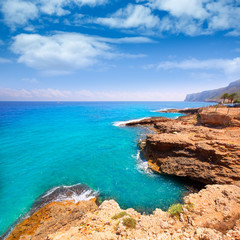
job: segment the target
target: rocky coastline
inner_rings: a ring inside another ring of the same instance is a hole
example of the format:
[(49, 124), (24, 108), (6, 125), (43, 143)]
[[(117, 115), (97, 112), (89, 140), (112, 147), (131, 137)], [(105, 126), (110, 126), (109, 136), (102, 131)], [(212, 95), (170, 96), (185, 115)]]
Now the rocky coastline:
[(164, 112), (175, 112), (187, 114), (177, 119), (171, 119), (158, 117), (145, 119), (141, 121), (131, 122), (125, 125), (130, 126), (142, 125), (150, 127), (155, 133), (147, 135), (146, 140), (141, 141), (139, 145), (151, 169), (157, 172), (187, 178), (207, 185), (206, 187), (198, 192), (184, 197), (183, 204), (176, 204), (169, 208), (168, 212), (157, 209), (150, 215), (141, 214), (133, 209), (122, 210), (114, 200), (107, 200), (99, 205), (96, 198), (86, 201), (80, 201), (76, 203), (72, 201), (53, 202), (46, 204), (16, 226), (6, 239), (11, 240), (35, 240), (86, 239), (136, 239), (141, 240), (154, 239), (171, 240), (176, 239), (227, 240), (240, 239), (240, 109), (213, 106), (199, 109), (169, 110)]
[[(155, 131), (155, 133), (147, 136), (146, 140), (141, 142), (140, 146), (151, 168), (160, 173), (164, 173), (184, 177), (207, 184), (232, 184), (240, 186), (240, 108), (235, 108), (229, 109), (225, 107), (209, 107), (197, 109), (199, 110), (194, 109), (192, 113), (177, 119), (159, 118), (152, 122), (152, 127)], [(147, 120), (151, 123), (151, 118)], [(189, 113), (193, 110), (189, 109)]]

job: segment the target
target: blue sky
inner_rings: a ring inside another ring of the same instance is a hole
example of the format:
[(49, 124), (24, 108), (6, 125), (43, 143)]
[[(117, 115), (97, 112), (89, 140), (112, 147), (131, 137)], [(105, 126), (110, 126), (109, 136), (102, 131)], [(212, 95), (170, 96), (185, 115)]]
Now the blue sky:
[(240, 0), (234, 0), (134, 0), (128, 1), (110, 0), (2, 0), (0, 4), (0, 24), (1, 28), (0, 43), (0, 100), (41, 100), (66, 101), (70, 100), (79, 101), (127, 101), (131, 100), (156, 101), (183, 100), (186, 94), (225, 86), (231, 82), (240, 79)]

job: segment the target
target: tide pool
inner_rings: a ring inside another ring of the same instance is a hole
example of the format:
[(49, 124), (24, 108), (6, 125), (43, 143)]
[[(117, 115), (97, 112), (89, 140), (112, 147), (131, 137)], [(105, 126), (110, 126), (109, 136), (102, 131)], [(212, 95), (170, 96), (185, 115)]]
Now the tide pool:
[(116, 122), (127, 121), (146, 117), (159, 116), (174, 118), (180, 114), (168, 113), (158, 113), (154, 110), (169, 108), (201, 107), (209, 103), (168, 102), (35, 102), (0, 102), (0, 214), (0, 234), (4, 233), (11, 224), (29, 211), (35, 200), (46, 191), (57, 186), (67, 186), (82, 183), (99, 192), (103, 199), (115, 199), (122, 208), (132, 207), (140, 211), (150, 212), (157, 207), (165, 209), (175, 202), (181, 201), (182, 197), (187, 191), (185, 184), (178, 178), (154, 174), (146, 170), (146, 164), (139, 159), (138, 138), (143, 138), (147, 130), (144, 128), (116, 126)]

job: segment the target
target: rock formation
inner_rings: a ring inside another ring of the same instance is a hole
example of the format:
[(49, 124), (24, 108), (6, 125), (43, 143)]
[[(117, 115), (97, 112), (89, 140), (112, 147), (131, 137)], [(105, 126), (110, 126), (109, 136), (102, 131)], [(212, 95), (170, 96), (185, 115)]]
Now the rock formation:
[(94, 199), (88, 201), (82, 201), (75, 204), (73, 201), (55, 202), (49, 203), (41, 208), (36, 212), (29, 217), (18, 224), (16, 226), (7, 238), (7, 240), (29, 239), (33, 240), (48, 239), (48, 235), (56, 232), (60, 230), (66, 230), (74, 226), (78, 226), (78, 220), (83, 217), (83, 215), (90, 211), (93, 211), (97, 209), (97, 206)]
[(207, 184), (230, 184), (240, 185), (240, 130), (239, 125), (240, 109), (231, 109), (231, 114), (225, 114), (229, 111), (225, 108), (219, 108), (212, 107), (199, 110), (198, 114), (193, 114), (179, 118), (179, 119), (160, 122), (158, 121), (154, 123), (155, 134), (148, 135), (145, 142), (142, 144), (143, 150), (150, 167), (156, 171), (163, 173), (185, 177)]
[[(234, 185), (209, 185), (198, 193), (191, 194), (184, 198), (184, 203), (181, 207), (181, 211), (174, 215), (170, 213), (157, 209), (150, 215), (141, 214), (132, 209), (122, 210), (116, 202), (112, 200), (103, 202), (98, 208), (93, 201), (76, 203), (66, 202), (60, 203), (54, 202), (47, 205), (25, 220), (17, 225), (17, 226), (6, 240), (20, 239), (21, 240), (70, 240), (108, 240), (123, 239), (154, 240), (158, 239), (163, 240), (184, 240), (189, 239), (193, 240), (197, 239), (220, 240), (231, 240), (240, 238), (240, 223), (239, 219), (240, 213), (240, 188)], [(133, 219), (134, 225), (126, 225), (126, 219)]]

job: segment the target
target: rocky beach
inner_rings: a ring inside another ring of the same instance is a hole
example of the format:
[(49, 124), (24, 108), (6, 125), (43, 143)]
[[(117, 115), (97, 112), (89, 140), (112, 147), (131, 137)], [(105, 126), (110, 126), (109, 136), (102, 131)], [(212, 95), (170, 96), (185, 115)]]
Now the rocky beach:
[(155, 210), (151, 215), (141, 214), (133, 209), (122, 210), (114, 200), (106, 200), (99, 204), (96, 198), (86, 201), (73, 202), (68, 200), (59, 202), (53, 201), (36, 210), (32, 215), (16, 225), (6, 239), (11, 240), (23, 239), (28, 240), (44, 239), (48, 240), (73, 239), (143, 239), (200, 239), (204, 240), (227, 239), (240, 239), (240, 112), (240, 108), (230, 108), (218, 106), (201, 108), (165, 110), (169, 112), (178, 112), (186, 115), (175, 119), (170, 119), (163, 117), (150, 118), (126, 124), (128, 127), (142, 125), (149, 127), (155, 132), (149, 135), (139, 143), (142, 153), (145, 157), (151, 169), (161, 174), (167, 174), (187, 178), (205, 185), (203, 189), (196, 193), (192, 193), (184, 197), (183, 202), (172, 206), (166, 212), (159, 209)]

